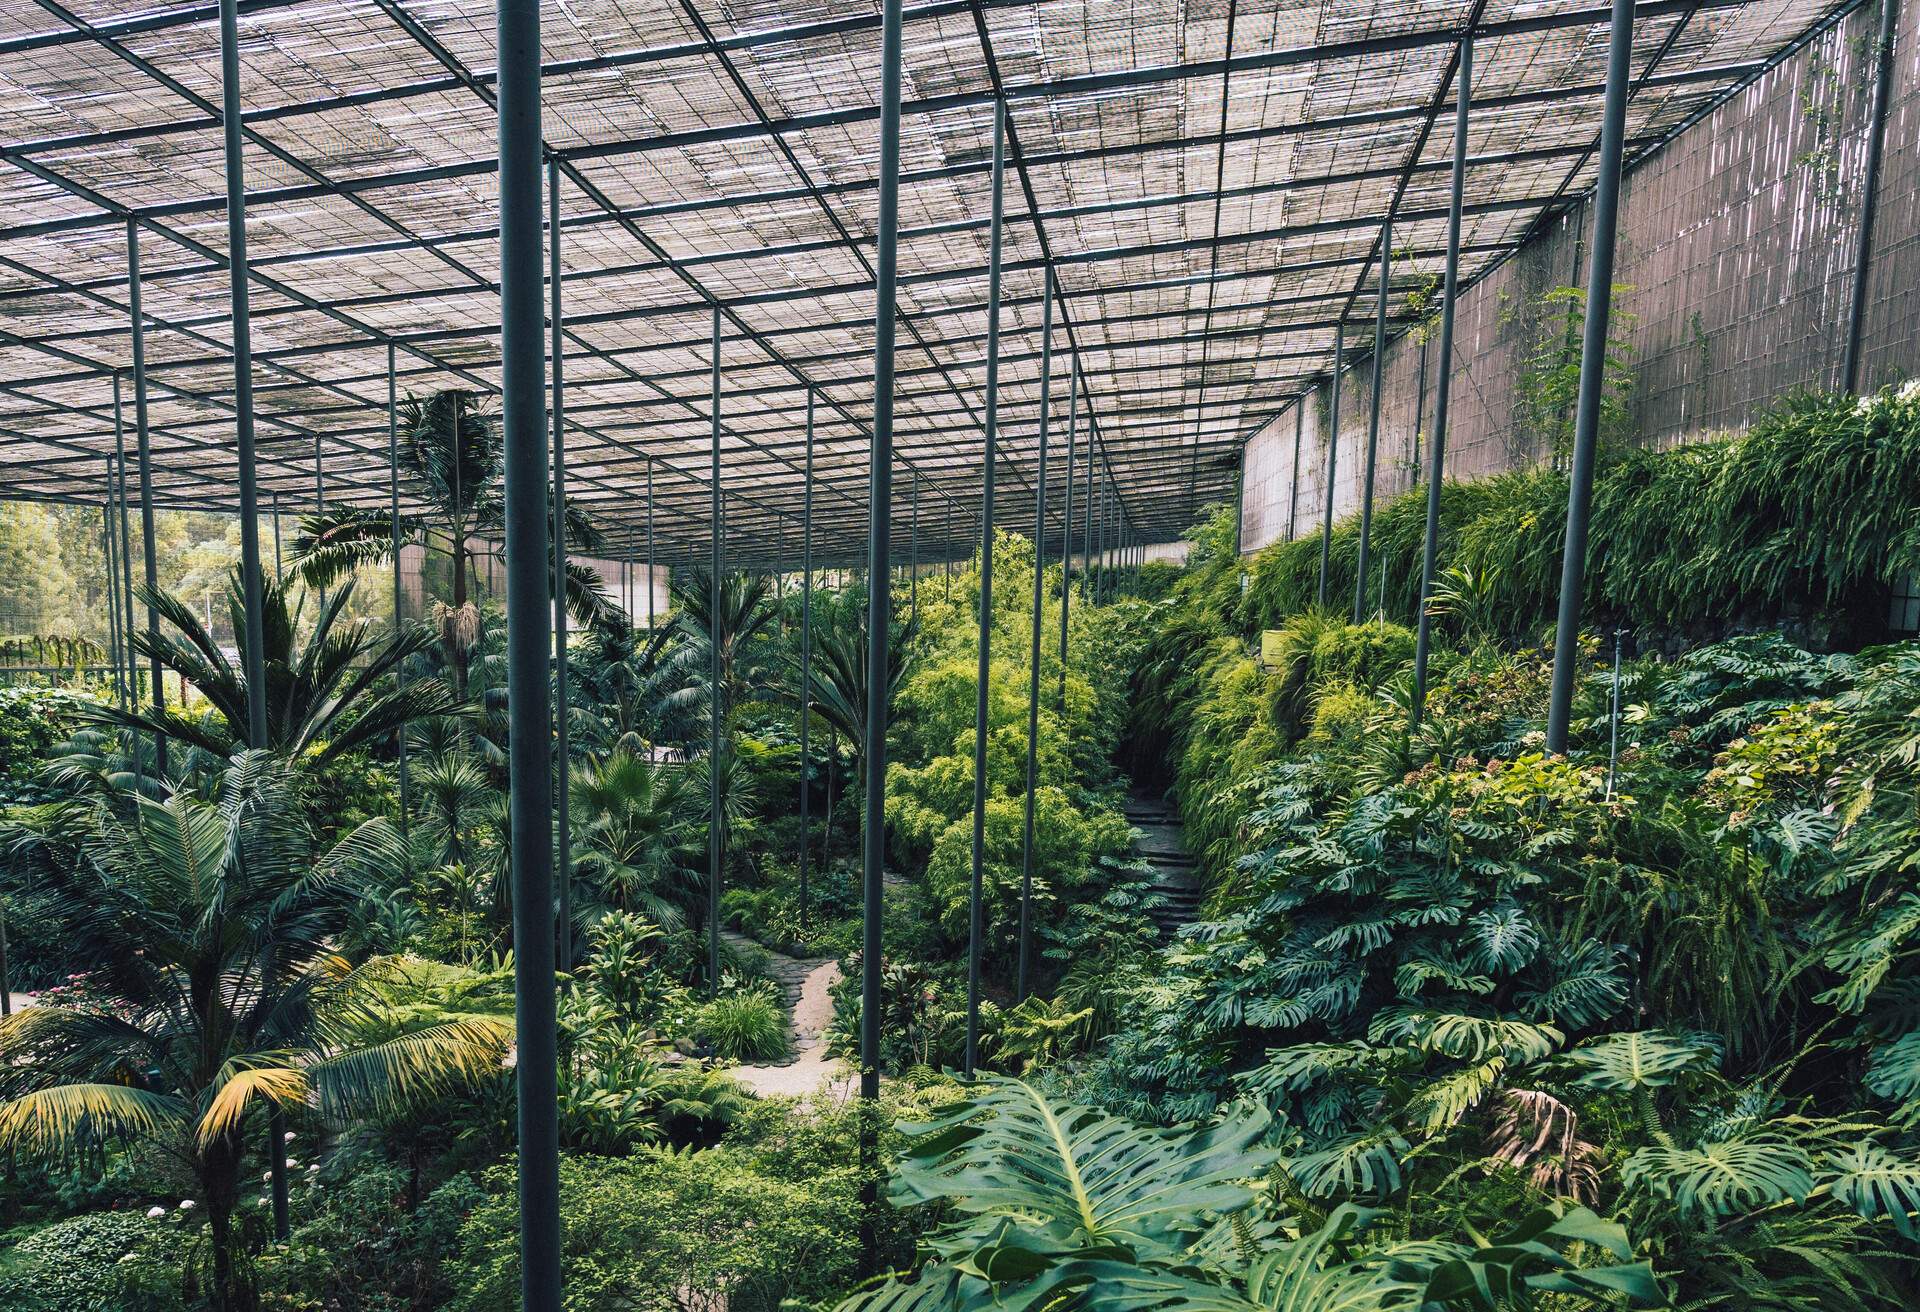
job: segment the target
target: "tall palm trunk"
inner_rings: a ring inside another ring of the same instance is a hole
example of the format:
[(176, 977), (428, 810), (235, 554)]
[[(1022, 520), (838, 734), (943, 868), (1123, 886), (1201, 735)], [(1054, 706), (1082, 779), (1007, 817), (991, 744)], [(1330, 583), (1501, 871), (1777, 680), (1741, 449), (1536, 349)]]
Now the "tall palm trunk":
[(208, 1218), (212, 1264), (211, 1295), (215, 1312), (253, 1312), (255, 1300), (251, 1284), (240, 1279), (240, 1266), (236, 1260), (233, 1218), (238, 1200), (241, 1147), (235, 1135), (222, 1135), (196, 1154), (195, 1172)]
[[(464, 617), (468, 601), (468, 587), (467, 578), (469, 557), (466, 542), (467, 530), (464, 518), (456, 516), (453, 525), (452, 558), (452, 605), (456, 617)], [(455, 692), (462, 700), (466, 697), (468, 688), (470, 651), (465, 641), (456, 636), (448, 642), (450, 659), (453, 668)]]

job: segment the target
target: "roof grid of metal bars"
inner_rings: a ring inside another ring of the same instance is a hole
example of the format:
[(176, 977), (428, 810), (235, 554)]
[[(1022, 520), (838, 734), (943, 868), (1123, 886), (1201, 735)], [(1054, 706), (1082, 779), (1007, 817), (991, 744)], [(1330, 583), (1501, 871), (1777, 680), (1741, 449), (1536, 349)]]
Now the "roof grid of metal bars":
[[(1169, 540), (1232, 487), (1240, 446), (1251, 431), (1330, 367), (1337, 321), (1364, 352), (1381, 218), (1393, 209), (1392, 321), (1438, 276), (1445, 233), (1452, 67), (1468, 27), (1477, 40), (1462, 278), (1484, 270), (1591, 185), (1609, 12), (1598, 0), (921, 0), (906, 7), (897, 454), (930, 508), (919, 542), (928, 557), (964, 549), (981, 478), (991, 137), (997, 95), (1009, 103), (1000, 443), (1002, 520), (1031, 524), (1043, 297), (1055, 295), (1054, 423), (1078, 362), (1082, 422), (1135, 536)], [(880, 7), (872, 0), (568, 0), (543, 14), (545, 142), (561, 173), (569, 491), (624, 551), (643, 551), (650, 465), (661, 560), (699, 559), (708, 535), (710, 313), (722, 307), (723, 439), (729, 531), (737, 558), (770, 560), (802, 504), (803, 415), (817, 396), (815, 554), (823, 562), (851, 560), (865, 536)], [(395, 345), (400, 393), (498, 386), (494, 7), (483, 0), (240, 0), (240, 30), (261, 496), (288, 510), (312, 505), (317, 443), (330, 501), (385, 501), (387, 346)], [(0, 460), (7, 496), (95, 500), (114, 435), (114, 375), (131, 367), (127, 241), (139, 239), (157, 503), (232, 507), (236, 497), (217, 16), (211, 0), (0, 0)], [(1831, 0), (1642, 0), (1636, 32), (1629, 164), (1852, 4)], [(912, 510), (897, 496), (898, 541)]]

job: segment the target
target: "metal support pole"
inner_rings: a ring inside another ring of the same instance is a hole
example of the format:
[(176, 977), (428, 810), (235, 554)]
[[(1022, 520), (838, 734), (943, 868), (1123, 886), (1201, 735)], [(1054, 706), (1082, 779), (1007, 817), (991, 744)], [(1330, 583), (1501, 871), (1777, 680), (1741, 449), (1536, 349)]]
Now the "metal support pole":
[(893, 450), (896, 297), (902, 68), (902, 0), (882, 0), (881, 71), (875, 262), (876, 295), (874, 417), (870, 455), (869, 611), (867, 641), (867, 710), (864, 751), (866, 810), (863, 835), (863, 907), (860, 1093), (865, 1103), (860, 1121), (861, 1203), (861, 1275), (872, 1276), (879, 1267), (877, 1217), (879, 1173), (877, 1122), (879, 1086), (882, 929), (881, 903), (885, 841), (885, 774), (890, 594), (885, 582), (890, 553), (891, 482)]
[(1410, 724), (1417, 727), (1423, 716), (1431, 642), (1431, 617), (1429, 611), (1437, 562), (1439, 524), (1449, 411), (1454, 329), (1458, 290), (1458, 261), (1472, 82), (1473, 41), (1471, 31), (1461, 42), (1456, 91), (1456, 113), (1443, 287), (1443, 299), (1435, 390), (1434, 430), (1430, 441), (1426, 512)]
[(1573, 451), (1546, 746), (1550, 753), (1566, 752), (1575, 680), (1588, 534), (1588, 522), (1604, 381), (1626, 107), (1631, 69), (1635, 0), (1613, 0), (1601, 144), (1593, 202), (1594, 226)]
[[(114, 376), (116, 468), (117, 477), (113, 488), (116, 504), (116, 532), (119, 545), (120, 595), (122, 606), (121, 620), (130, 704), (136, 706), (142, 700), (137, 657), (133, 636), (136, 628), (133, 592), (132, 563), (132, 544), (128, 503), (127, 477), (120, 375), (116, 372)], [(136, 736), (135, 753), (136, 774), (141, 773)]]
[(803, 936), (808, 932), (810, 920), (810, 863), (812, 839), (809, 787), (811, 699), (811, 616), (813, 527), (811, 518), (813, 487), (814, 416), (815, 398), (810, 388), (807, 393), (803, 494), (803, 525), (801, 599), (801, 688), (799, 721), (800, 785), (799, 807), (801, 839), (798, 861), (800, 930)]
[[(1102, 478), (1094, 494), (1095, 513), (1091, 530), (1092, 536), (1089, 545), (1089, 572), (1092, 582), (1092, 600), (1094, 604), (1104, 603), (1105, 567), (1104, 555), (1109, 504), (1107, 482)], [(1094, 455), (1090, 441), (1089, 460)]]
[(655, 604), (655, 545), (654, 522), (654, 467), (650, 457), (647, 462), (647, 502), (646, 511), (647, 533), (647, 575), (646, 584), (648, 592), (648, 628), (650, 635), (656, 627)]
[(1034, 554), (1029, 682), (1028, 730), (1025, 772), (1021, 891), (1015, 1001), (1024, 1000), (1030, 991), (1032, 877), (1037, 779), (1037, 750), (1043, 620), (1047, 474), (1051, 376), (1053, 299), (1050, 294), (1043, 299), (1041, 366), (1042, 370), (1038, 425), (1038, 459), (1035, 500)]
[(1068, 659), (1069, 613), (1071, 598), (1072, 558), (1073, 488), (1078, 400), (1078, 367), (1077, 356), (1070, 367), (1066, 462), (1063, 492), (1061, 611), (1059, 638), (1059, 666), (1056, 698), (1058, 711), (1064, 720), (1066, 709), (1066, 686)]
[[(321, 440), (320, 435), (316, 433), (313, 440), (313, 468), (316, 514), (324, 514), (326, 505)], [(327, 594), (325, 588), (317, 590), (319, 604), (324, 608)]]
[(562, 1302), (558, 1184), (556, 1005), (555, 968), (550, 662), (548, 437), (545, 423), (542, 259), (540, 18), (538, 0), (501, 0), (497, 7), (498, 119), (503, 450), (509, 702), (517, 731), (510, 733), (510, 786), (516, 1005), (522, 1312), (558, 1312)]
[(1368, 437), (1365, 460), (1359, 542), (1357, 554), (1354, 621), (1356, 625), (1366, 622), (1370, 536), (1376, 474), (1391, 257), (1392, 217), (1390, 212), (1382, 224), (1374, 337), (1372, 351)]
[(1089, 437), (1085, 452), (1085, 470), (1081, 542), (1082, 568), (1081, 583), (1083, 600), (1092, 603), (1095, 599), (1093, 592), (1093, 544), (1095, 449), (1093, 416), (1089, 396)]
[(1614, 793), (1618, 756), (1621, 701), (1621, 689), (1620, 682), (1624, 629), (1616, 629), (1613, 635), (1614, 639), (1609, 714), (1609, 755), (1605, 798), (1611, 802)]
[[(402, 537), (398, 495), (399, 477), (397, 442), (397, 378), (395, 345), (390, 341), (387, 346), (387, 411), (389, 450), (389, 513), (391, 533), (393, 600), (393, 631), (397, 638), (403, 630)], [(401, 831), (404, 839), (410, 839), (410, 795), (406, 732), (403, 726), (395, 732), (395, 743)], [(395, 665), (396, 688), (404, 689), (406, 680), (405, 662)]]
[(943, 600), (950, 601), (953, 559), (952, 550), (952, 502), (947, 501), (945, 511), (945, 544), (943, 550)]
[(710, 451), (711, 575), (708, 624), (710, 697), (708, 880), (708, 939), (709, 993), (717, 995), (720, 976), (720, 902), (725, 843), (722, 785), (722, 747), (726, 713), (722, 661), (724, 518), (721, 465), (721, 310), (716, 302), (711, 314), (710, 409)]
[(918, 609), (919, 556), (918, 549), (918, 508), (920, 480), (919, 472), (915, 469), (911, 483), (910, 546), (910, 627), (917, 631)]
[(977, 657), (968, 956), (968, 999), (963, 1074), (971, 1079), (977, 1067), (982, 965), (984, 949), (983, 881), (985, 852), (986, 786), (989, 687), (991, 660), (995, 469), (997, 461), (997, 393), (1002, 263), (1005, 102), (996, 100), (992, 153), (986, 380), (981, 514), (982, 518)]
[(569, 971), (573, 968), (570, 808), (570, 715), (568, 655), (568, 560), (563, 365), (564, 329), (561, 254), (560, 176), (558, 159), (548, 160), (550, 340), (551, 372), (553, 614), (555, 805), (557, 904), (557, 959), (560, 970)]
[(1337, 463), (1341, 377), (1344, 367), (1344, 320), (1336, 325), (1336, 355), (1332, 374), (1327, 437), (1327, 455), (1323, 485), (1323, 519), (1317, 594), (1317, 605), (1325, 608), (1328, 598), (1328, 578), (1334, 503), (1334, 481)]
[[(268, 746), (266, 688), (264, 665), (264, 588), (260, 555), (250, 327), (250, 295), (247, 249), (236, 0), (219, 0), (223, 142), (235, 390), (234, 398), (241, 529), (243, 602), (247, 628), (246, 640), (241, 643), (247, 689), (250, 746), (258, 750)], [(269, 1145), (272, 1209), (276, 1237), (284, 1240), (289, 1234), (284, 1117), (277, 1107), (269, 1112)]]
[(105, 493), (102, 503), (102, 545), (104, 554), (106, 594), (108, 617), (108, 649), (116, 700), (123, 710), (129, 708), (125, 658), (121, 630), (122, 609), (119, 598), (118, 567), (115, 541), (114, 516), (115, 456), (109, 452), (105, 459)]
[(1289, 509), (1287, 536), (1288, 541), (1295, 540), (1296, 533), (1298, 500), (1299, 464), (1307, 395), (1303, 394), (1296, 402), (1294, 407), (1296, 418), (1292, 460), (1290, 468)]
[(274, 547), (275, 575), (277, 583), (284, 579), (284, 570), (282, 545), (282, 524), (277, 492), (270, 494), (270, 515)]
[(1893, 74), (1893, 53), (1898, 0), (1881, 0), (1881, 14), (1877, 40), (1875, 81), (1867, 125), (1868, 141), (1863, 181), (1858, 244), (1852, 281), (1848, 323), (1841, 373), (1843, 390), (1857, 393), (1860, 385), (1860, 355), (1882, 159), (1884, 152), (1885, 127)]
[[(159, 617), (153, 598), (158, 592), (155, 514), (154, 510), (139, 241), (135, 222), (130, 219), (127, 225), (127, 251), (136, 452), (139, 474), (144, 583), (149, 599), (146, 605), (147, 630), (151, 639), (158, 639)], [(165, 699), (161, 663), (156, 655), (149, 660), (154, 711), (164, 711)], [(155, 735), (155, 774), (164, 778), (169, 768), (166, 736)]]

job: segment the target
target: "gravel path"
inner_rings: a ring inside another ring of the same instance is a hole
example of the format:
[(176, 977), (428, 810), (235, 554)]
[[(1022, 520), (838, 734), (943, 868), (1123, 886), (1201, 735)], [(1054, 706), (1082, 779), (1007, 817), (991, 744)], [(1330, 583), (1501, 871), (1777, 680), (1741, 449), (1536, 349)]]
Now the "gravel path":
[[(745, 1065), (728, 1068), (724, 1073), (763, 1096), (805, 1097), (824, 1090), (840, 1095), (852, 1088), (853, 1070), (847, 1062), (827, 1057), (824, 1033), (834, 1014), (830, 989), (842, 976), (836, 960), (815, 961), (798, 981), (797, 999), (792, 1002), (791, 1035), (794, 1059), (779, 1065)], [(775, 957), (776, 963), (787, 962), (792, 958)]]
[(847, 1063), (826, 1057), (824, 1035), (833, 1015), (832, 987), (841, 977), (840, 965), (832, 958), (796, 958), (767, 950), (734, 931), (726, 931), (723, 936), (739, 950), (764, 954), (769, 975), (780, 985), (789, 1014), (790, 1057), (781, 1063), (738, 1065), (723, 1072), (760, 1095), (804, 1097), (826, 1089), (838, 1093), (852, 1086), (853, 1070)]

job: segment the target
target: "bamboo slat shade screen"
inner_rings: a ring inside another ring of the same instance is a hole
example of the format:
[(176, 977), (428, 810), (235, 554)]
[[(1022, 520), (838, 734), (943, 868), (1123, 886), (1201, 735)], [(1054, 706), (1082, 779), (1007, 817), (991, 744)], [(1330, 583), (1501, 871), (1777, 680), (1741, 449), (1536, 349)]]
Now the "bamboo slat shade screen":
[[(1379, 221), (1396, 196), (1392, 316), (1436, 279), (1443, 242), (1451, 62), (1466, 24), (1479, 13), (1462, 277), (1486, 267), (1591, 183), (1608, 12), (1597, 0), (908, 0), (906, 29), (897, 455), (920, 478), (926, 558), (970, 549), (984, 406), (988, 173), (996, 85), (1008, 99), (1011, 128), (1001, 395), (1001, 515), (1032, 522), (1042, 295), (1057, 294), (1055, 422), (1077, 357), (1098, 456), (1136, 537), (1170, 541), (1233, 486), (1240, 443), (1330, 366), (1336, 317), (1350, 314), (1349, 351), (1364, 351)], [(721, 304), (726, 518), (738, 560), (797, 554), (806, 398), (817, 393), (815, 551), (823, 565), (851, 561), (865, 537), (879, 30), (874, 0), (569, 0), (544, 10), (545, 142), (562, 167), (569, 490), (624, 552), (644, 552), (646, 464), (653, 462), (658, 559), (685, 563), (706, 551), (708, 314)], [(314, 441), (324, 450), (328, 500), (385, 502), (387, 343), (397, 343), (401, 394), (499, 385), (492, 5), (479, 0), (241, 0), (260, 492), (290, 511), (311, 505)], [(235, 499), (216, 7), (206, 0), (0, 0), (0, 496), (99, 500), (102, 457), (113, 446), (112, 375), (131, 367), (126, 244), (130, 218), (141, 242), (157, 502), (229, 508)], [(1628, 158), (1655, 147), (1850, 4), (1826, 0), (1642, 0)], [(910, 504), (896, 496), (896, 540), (904, 540)]]

